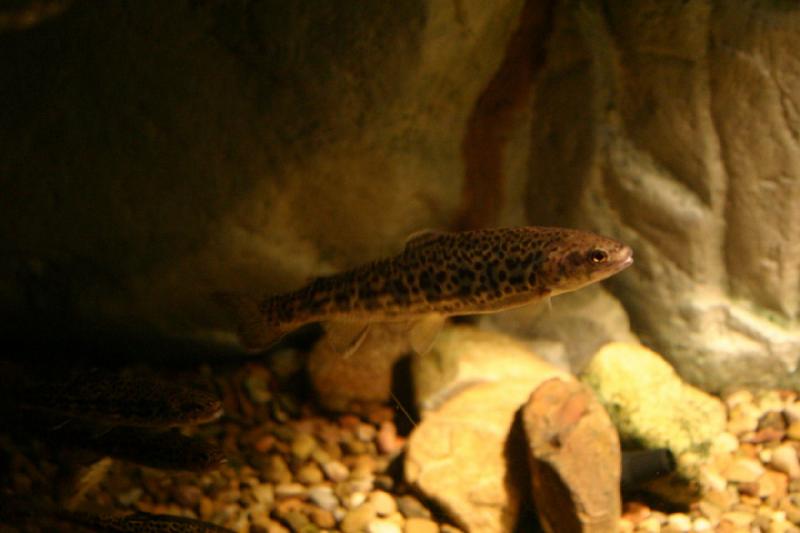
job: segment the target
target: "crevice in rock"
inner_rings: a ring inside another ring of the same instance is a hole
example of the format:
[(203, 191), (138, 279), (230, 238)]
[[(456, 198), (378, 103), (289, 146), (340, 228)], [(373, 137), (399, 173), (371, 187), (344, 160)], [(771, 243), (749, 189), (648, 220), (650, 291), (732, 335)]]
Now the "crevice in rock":
[(521, 13), (519, 25), (509, 41), (502, 63), (477, 100), (468, 120), (467, 128), (462, 143), (462, 154), (465, 164), (465, 173), (461, 204), (453, 226), (460, 230), (473, 229), (493, 225), (503, 204), (506, 181), (503, 168), (504, 149), (518, 112), (528, 101), (536, 76), (544, 64), (546, 56), (546, 43), (551, 30), (554, 7), (554, 1), (542, 2), (527, 0)]

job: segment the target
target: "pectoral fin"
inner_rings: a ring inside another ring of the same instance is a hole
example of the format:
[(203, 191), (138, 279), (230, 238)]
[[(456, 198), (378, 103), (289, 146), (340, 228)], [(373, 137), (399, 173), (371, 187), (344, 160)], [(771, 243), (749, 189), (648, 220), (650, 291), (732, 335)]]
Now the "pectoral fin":
[(419, 320), (412, 322), (409, 331), (409, 339), (412, 349), (417, 353), (421, 355), (428, 352), (436, 339), (444, 324), (446, 319), (443, 315), (437, 314), (430, 314)]
[(330, 322), (325, 324), (326, 336), (326, 340), (334, 351), (346, 357), (356, 352), (363, 342), (369, 330), (370, 323), (364, 322), (353, 322), (343, 321), (341, 322)]

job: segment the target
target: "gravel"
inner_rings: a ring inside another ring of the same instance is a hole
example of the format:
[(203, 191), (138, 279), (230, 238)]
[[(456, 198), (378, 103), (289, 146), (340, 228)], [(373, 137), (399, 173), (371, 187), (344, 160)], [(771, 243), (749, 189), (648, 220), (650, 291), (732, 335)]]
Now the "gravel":
[[(217, 421), (183, 431), (218, 442), (229, 460), (214, 471), (199, 473), (165, 472), (114, 461), (107, 476), (93, 487), (81, 487), (85, 495), (75, 501), (76, 508), (110, 513), (140, 511), (200, 518), (239, 531), (278, 533), (290, 531), (364, 533), (460, 533), (459, 529), (423, 504), (399, 478), (394, 465), (405, 444), (394, 423), (395, 410), (390, 406), (376, 407), (364, 416), (335, 416), (319, 412), (312, 403), (279, 386), (280, 378), (265, 365), (253, 362), (234, 370), (202, 369), (199, 373), (221, 397), (227, 414)], [(631, 533), (733, 532), (800, 533), (800, 403), (795, 393), (784, 391), (749, 392), (737, 391), (723, 398), (729, 414), (727, 431), (716, 438), (712, 459), (700, 470), (704, 496), (680, 512), (671, 513), (639, 501), (626, 501), (618, 530)], [(60, 453), (37, 441), (25, 441), (0, 434), (0, 456), (9, 474), (3, 478), (3, 492), (45, 503), (62, 503), (75, 492), (75, 485), (62, 482), (85, 470), (64, 462)], [(281, 374), (296, 366), (286, 353), (281, 360)]]

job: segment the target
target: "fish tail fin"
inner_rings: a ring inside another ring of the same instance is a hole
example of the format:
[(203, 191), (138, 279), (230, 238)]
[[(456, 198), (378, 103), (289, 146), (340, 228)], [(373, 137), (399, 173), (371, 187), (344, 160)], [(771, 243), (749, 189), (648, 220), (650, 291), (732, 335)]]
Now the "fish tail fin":
[(219, 304), (228, 309), (236, 321), (239, 339), (244, 348), (253, 352), (261, 351), (276, 343), (286, 332), (281, 328), (275, 326), (268, 321), (261, 309), (257, 299), (246, 295), (227, 293), (215, 293), (214, 298)]

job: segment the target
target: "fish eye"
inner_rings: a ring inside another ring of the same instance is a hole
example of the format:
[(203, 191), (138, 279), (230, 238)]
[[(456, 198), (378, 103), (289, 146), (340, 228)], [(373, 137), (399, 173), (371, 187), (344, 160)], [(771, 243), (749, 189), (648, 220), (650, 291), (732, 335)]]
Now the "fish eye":
[(599, 249), (595, 249), (589, 252), (589, 257), (590, 261), (595, 264), (599, 264), (604, 262), (608, 259), (608, 255), (606, 251)]

